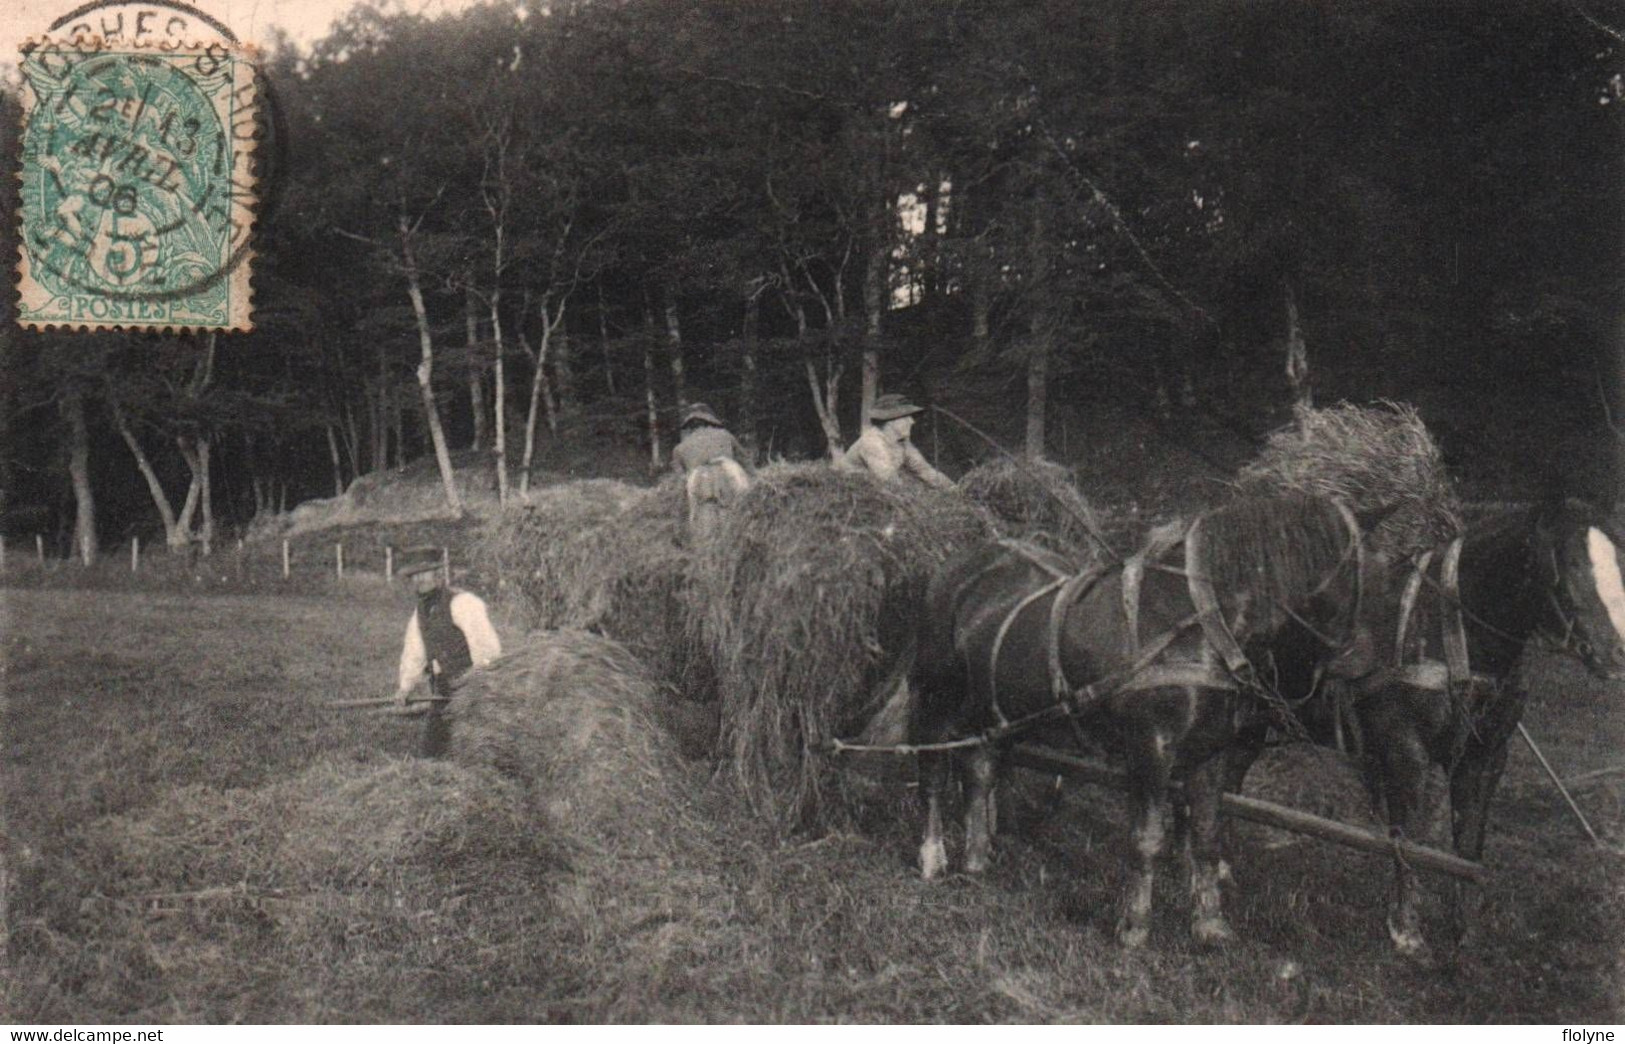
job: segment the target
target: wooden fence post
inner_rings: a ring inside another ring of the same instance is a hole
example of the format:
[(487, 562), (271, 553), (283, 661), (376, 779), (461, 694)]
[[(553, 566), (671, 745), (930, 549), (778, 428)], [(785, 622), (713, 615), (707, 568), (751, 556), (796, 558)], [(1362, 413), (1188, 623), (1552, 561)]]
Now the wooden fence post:
[(36, 534), (35, 539), (37, 555), (39, 561), (42, 565), (45, 560), (45, 556), (43, 538), (42, 534)]
[(452, 581), (451, 561), (449, 551), (449, 547), (442, 547), (442, 565), (445, 584), (449, 587)]
[(138, 572), (140, 556), (140, 547), (139, 536), (132, 536), (131, 543), (131, 569), (132, 573)]
[(342, 579), (344, 574), (344, 553), (342, 541), (335, 544), (336, 556), (336, 572), (337, 578)]
[(385, 575), (386, 583), (393, 583), (393, 549), (392, 545), (386, 545), (385, 550)]
[(282, 575), (284, 579), (288, 579), (290, 575), (290, 548), (288, 539), (282, 540)]

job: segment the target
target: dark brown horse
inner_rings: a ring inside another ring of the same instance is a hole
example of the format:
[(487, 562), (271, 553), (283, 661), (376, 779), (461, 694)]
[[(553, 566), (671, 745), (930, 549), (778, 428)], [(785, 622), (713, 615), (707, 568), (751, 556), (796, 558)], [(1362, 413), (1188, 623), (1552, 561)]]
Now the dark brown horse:
[(1287, 701), (1277, 694), (1312, 691), (1316, 673), (1330, 665), (1351, 675), (1369, 674), (1371, 664), (1350, 663), (1350, 650), (1370, 650), (1370, 642), (1354, 642), (1366, 565), (1357, 524), (1347, 510), (1331, 500), (1295, 495), (1245, 498), (1203, 516), (1186, 530), (1158, 534), (1132, 559), (1082, 570), (1033, 547), (1004, 543), (984, 546), (950, 563), (933, 579), (926, 596), (913, 682), (917, 699), (911, 731), (913, 743), (934, 745), (980, 734), (994, 741), (922, 753), (921, 770), (928, 807), (920, 867), (928, 880), (947, 868), (941, 808), (951, 770), (957, 765), (965, 774), (966, 869), (976, 873), (987, 866), (994, 817), (991, 796), (1005, 740), (1032, 737), (1046, 728), (1081, 734), (1118, 755), (1127, 768), (1132, 809), (1132, 867), (1122, 898), (1117, 933), (1125, 945), (1139, 945), (1147, 938), (1155, 861), (1164, 847), (1162, 822), (1171, 778), (1183, 778), (1183, 798), (1176, 810), (1190, 845), (1193, 935), (1208, 942), (1230, 936), (1220, 903), (1218, 806), (1238, 737), (1292, 724)]
[[(1360, 759), (1367, 784), (1396, 837), (1413, 836), (1430, 818), (1428, 777), (1438, 765), (1448, 781), (1454, 847), (1459, 855), (1476, 862), (1482, 857), (1490, 804), (1504, 769), (1508, 741), (1519, 723), (1527, 696), (1518, 683), (1518, 663), (1537, 639), (1576, 656), (1595, 674), (1614, 677), (1625, 665), (1625, 597), (1617, 552), (1605, 513), (1571, 498), (1500, 515), (1469, 527), (1463, 538), (1386, 571), (1386, 592), (1367, 588), (1362, 633), (1377, 643), (1374, 672), (1349, 684), (1334, 682), (1298, 706), (1297, 718), (1317, 742), (1341, 746)], [(1425, 952), (1414, 871), (1399, 857), (1387, 928), (1397, 950), (1413, 955)], [(1237, 789), (1265, 741), (1265, 729), (1255, 726), (1242, 734), (1233, 754), (1230, 788)]]

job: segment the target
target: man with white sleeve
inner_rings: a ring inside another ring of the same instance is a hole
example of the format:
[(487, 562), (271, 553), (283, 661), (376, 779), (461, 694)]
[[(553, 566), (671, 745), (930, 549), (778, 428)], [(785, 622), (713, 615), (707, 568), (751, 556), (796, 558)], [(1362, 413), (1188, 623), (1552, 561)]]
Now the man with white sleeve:
[[(406, 550), (399, 575), (413, 579), (418, 597), (417, 607), (407, 626), (399, 667), (397, 698), (401, 713), (421, 713), (420, 706), (408, 703), (412, 692), (427, 676), (431, 695), (450, 698), (455, 682), (473, 666), (485, 667), (501, 655), (501, 641), (490, 623), (485, 602), (472, 593), (447, 587), (440, 552), (432, 548)], [(444, 742), (439, 703), (433, 704), (424, 753), (436, 756)]]

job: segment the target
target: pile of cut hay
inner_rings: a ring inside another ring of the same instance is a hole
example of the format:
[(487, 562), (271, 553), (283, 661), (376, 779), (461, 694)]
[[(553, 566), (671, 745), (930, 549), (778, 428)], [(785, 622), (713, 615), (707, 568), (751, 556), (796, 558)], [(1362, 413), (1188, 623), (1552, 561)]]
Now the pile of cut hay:
[(178, 788), (152, 809), (97, 821), (85, 829), (92, 844), (141, 874), (124, 882), (127, 893), (169, 895), (225, 884), (253, 891), (288, 893), (323, 888), (395, 884), (411, 870), (472, 868), (503, 859), (552, 859), (541, 846), (548, 843), (534, 831), (524, 791), (490, 771), (419, 759), (326, 757), (295, 778), (258, 789), (219, 789), (201, 785)]
[(713, 671), (720, 700), (722, 750), (753, 809), (786, 830), (828, 825), (842, 811), (835, 777), (822, 750), (831, 740), (856, 735), (896, 688), (883, 682), (910, 656), (917, 602), (932, 572), (952, 554), (991, 534), (984, 514), (963, 496), (910, 485), (883, 484), (866, 475), (843, 473), (822, 464), (774, 464), (757, 473), (752, 488), (728, 510), (713, 537), (695, 549), (691, 573), (697, 630)]
[(550, 835), (576, 850), (651, 849), (651, 839), (680, 829), (684, 798), (701, 785), (678, 755), (676, 742), (663, 726), (668, 704), (645, 669), (629, 651), (612, 640), (582, 631), (554, 631), (526, 635), (489, 667), (470, 672), (448, 709), (451, 727), (449, 759), (474, 769), (490, 769), (530, 793)]
[(1380, 520), (1366, 534), (1371, 548), (1394, 557), (1406, 557), (1454, 538), (1461, 530), (1461, 503), (1438, 447), (1413, 406), (1386, 402), (1368, 407), (1345, 404), (1323, 409), (1297, 407), (1293, 425), (1272, 433), (1259, 457), (1242, 469), (1237, 482), (1242, 490), (1289, 490), (1338, 497), (1363, 519), (1375, 516)]
[(625, 643), (659, 676), (696, 684), (684, 626), (688, 553), (683, 545), (686, 501), (681, 481), (670, 478), (649, 490), (610, 480), (585, 480), (549, 487), (533, 495), (530, 503), (507, 510), (484, 528), (474, 548), (476, 571), (513, 601), (530, 627), (596, 629)]
[(1098, 517), (1078, 488), (1073, 471), (1051, 461), (1027, 461), (1002, 456), (971, 469), (959, 480), (958, 491), (990, 512), (1000, 535), (1043, 543), (1068, 556), (1092, 558), (1100, 552), (1099, 535), (1103, 531)]

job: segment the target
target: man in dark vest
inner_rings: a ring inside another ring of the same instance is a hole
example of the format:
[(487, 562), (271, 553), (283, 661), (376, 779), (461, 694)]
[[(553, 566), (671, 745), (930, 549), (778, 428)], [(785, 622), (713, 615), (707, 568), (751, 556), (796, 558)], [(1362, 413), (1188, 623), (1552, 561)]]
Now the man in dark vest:
[[(399, 575), (412, 581), (417, 589), (417, 607), (407, 626), (399, 667), (398, 699), (402, 713), (412, 713), (422, 706), (407, 703), (413, 690), (427, 678), (432, 696), (449, 697), (456, 681), (473, 666), (486, 666), (501, 655), (501, 643), (489, 620), (486, 605), (477, 595), (446, 586), (442, 556), (437, 548), (411, 549), (403, 554)], [(424, 752), (432, 757), (442, 753), (446, 737), (443, 704), (431, 703)]]

